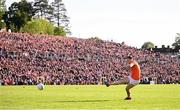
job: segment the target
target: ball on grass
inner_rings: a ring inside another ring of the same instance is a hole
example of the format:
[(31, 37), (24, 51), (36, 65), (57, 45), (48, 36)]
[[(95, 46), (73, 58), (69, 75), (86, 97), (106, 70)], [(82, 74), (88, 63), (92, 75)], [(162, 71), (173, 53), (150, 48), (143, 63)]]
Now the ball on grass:
[(38, 91), (39, 90), (43, 90), (44, 88), (44, 84), (41, 83), (37, 84)]

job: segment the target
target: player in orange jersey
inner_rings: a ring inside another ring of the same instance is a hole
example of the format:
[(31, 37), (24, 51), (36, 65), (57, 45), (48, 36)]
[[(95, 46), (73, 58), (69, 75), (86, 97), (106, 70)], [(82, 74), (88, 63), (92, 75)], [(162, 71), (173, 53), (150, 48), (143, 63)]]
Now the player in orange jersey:
[(131, 56), (128, 56), (127, 59), (128, 59), (128, 63), (130, 67), (131, 72), (129, 76), (124, 78), (117, 82), (115, 82), (111, 84), (109, 82), (106, 78), (104, 81), (104, 84), (108, 87), (111, 85), (123, 84), (127, 84), (126, 88), (127, 96), (125, 99), (126, 100), (131, 100), (130, 91), (130, 89), (134, 87), (135, 86), (140, 83), (141, 72), (139, 64), (134, 60), (133, 59)]

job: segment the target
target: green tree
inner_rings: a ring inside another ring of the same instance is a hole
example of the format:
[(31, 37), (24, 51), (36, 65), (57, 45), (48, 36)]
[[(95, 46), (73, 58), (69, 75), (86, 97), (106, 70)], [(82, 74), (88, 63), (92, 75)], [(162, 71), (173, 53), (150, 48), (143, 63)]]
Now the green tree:
[(176, 33), (176, 36), (175, 41), (172, 45), (173, 47), (174, 45), (174, 47), (179, 49), (180, 47), (180, 33)]
[(55, 27), (54, 30), (54, 35), (57, 35), (66, 36), (66, 32), (64, 31), (63, 27)]
[(6, 10), (5, 0), (0, 0), (0, 29), (5, 28), (6, 24), (5, 26), (5, 23), (3, 19), (3, 16)]
[(26, 1), (27, 0), (21, 0), (21, 2), (15, 2), (9, 7), (9, 11), (6, 11), (4, 15), (3, 14), (3, 18), (8, 28), (9, 28), (13, 31), (18, 32), (21, 28), (22, 27), (29, 21), (31, 20), (32, 16), (34, 16), (34, 13), (33, 8), (31, 3)]
[(0, 12), (2, 12), (6, 11), (6, 9), (5, 0), (0, 0)]
[(53, 12), (54, 18), (54, 23), (57, 24), (58, 28), (59, 26), (64, 27), (65, 32), (69, 34), (71, 34), (69, 24), (70, 24), (69, 17), (67, 15), (67, 11), (63, 2), (61, 1), (63, 0), (54, 0), (54, 2), (52, 2), (52, 7), (54, 8)]
[(33, 6), (37, 17), (40, 18), (45, 18), (49, 20), (50, 21), (51, 21), (53, 13), (53, 7), (50, 7), (52, 6), (48, 4), (48, 0), (35, 0), (34, 5)]
[(141, 48), (146, 49), (154, 48), (155, 47), (153, 43), (151, 42), (145, 42), (142, 46)]
[(26, 32), (36, 34), (46, 34), (53, 35), (54, 33), (54, 28), (53, 24), (48, 21), (49, 20), (41, 19), (34, 19), (36, 20), (29, 21), (21, 30), (21, 32)]

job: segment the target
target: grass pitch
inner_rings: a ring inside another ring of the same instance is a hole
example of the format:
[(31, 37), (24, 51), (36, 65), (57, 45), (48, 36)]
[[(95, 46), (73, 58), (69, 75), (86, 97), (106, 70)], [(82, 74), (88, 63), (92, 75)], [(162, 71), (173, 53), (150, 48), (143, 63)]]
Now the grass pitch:
[(45, 89), (41, 91), (37, 90), (36, 86), (0, 86), (0, 110), (180, 110), (180, 85), (139, 85), (135, 87), (131, 90), (132, 92), (132, 100), (123, 100), (126, 96), (125, 89), (125, 85), (112, 86), (108, 87), (100, 85), (68, 85), (64, 86), (63, 84), (58, 86), (45, 86)]

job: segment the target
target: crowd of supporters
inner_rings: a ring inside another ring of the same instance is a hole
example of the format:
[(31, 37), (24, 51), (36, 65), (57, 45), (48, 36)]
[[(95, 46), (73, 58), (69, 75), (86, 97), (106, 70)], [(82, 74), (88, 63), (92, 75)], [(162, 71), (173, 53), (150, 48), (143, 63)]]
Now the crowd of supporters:
[(100, 84), (103, 77), (108, 77), (111, 82), (116, 81), (128, 75), (130, 71), (127, 63), (125, 57), (130, 54), (139, 62), (142, 70), (142, 74), (141, 83), (150, 83), (150, 81), (155, 81), (155, 83), (161, 84), (180, 83), (180, 59), (175, 57), (171, 57), (170, 55), (166, 55), (145, 50), (143, 50), (128, 46), (123, 43), (117, 43), (110, 41), (103, 41), (97, 38), (81, 39), (70, 37), (51, 36), (22, 33), (12, 33), (2, 32), (0, 35), (0, 85), (30, 85), (37, 84), (38, 78), (43, 77), (46, 84), (58, 84), (56, 85), (65, 84)]

